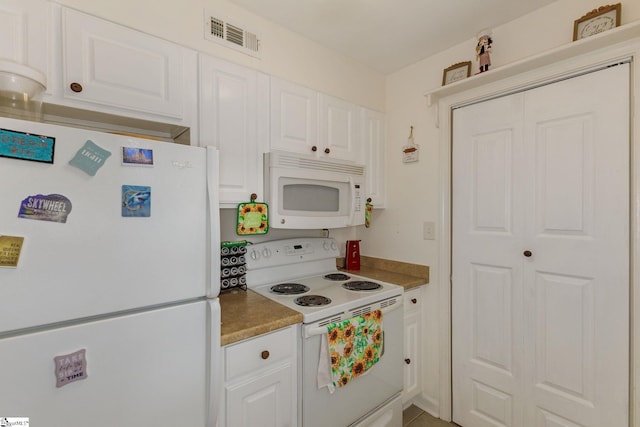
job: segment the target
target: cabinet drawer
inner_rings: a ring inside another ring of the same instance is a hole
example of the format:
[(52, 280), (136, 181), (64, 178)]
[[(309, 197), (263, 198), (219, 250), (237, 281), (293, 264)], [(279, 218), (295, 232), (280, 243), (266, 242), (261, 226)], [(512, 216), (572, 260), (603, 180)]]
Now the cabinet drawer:
[(421, 287), (404, 292), (404, 302), (405, 312), (409, 312), (420, 309), (422, 305), (422, 298)]
[(255, 370), (261, 369), (274, 363), (294, 356), (295, 327), (290, 327), (285, 329), (264, 335), (236, 344), (225, 347), (225, 380), (229, 380)]

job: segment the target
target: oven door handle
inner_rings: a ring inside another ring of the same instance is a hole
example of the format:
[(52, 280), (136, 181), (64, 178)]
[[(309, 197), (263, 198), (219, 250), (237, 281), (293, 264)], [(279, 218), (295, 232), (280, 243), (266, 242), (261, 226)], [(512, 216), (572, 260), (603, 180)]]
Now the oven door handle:
[[(304, 337), (307, 338), (317, 335), (326, 334), (327, 332), (327, 325), (323, 326), (316, 327), (312, 326), (304, 327)], [(403, 306), (403, 298), (401, 297), (397, 299), (395, 304), (386, 307), (381, 310), (383, 315), (385, 315)]]

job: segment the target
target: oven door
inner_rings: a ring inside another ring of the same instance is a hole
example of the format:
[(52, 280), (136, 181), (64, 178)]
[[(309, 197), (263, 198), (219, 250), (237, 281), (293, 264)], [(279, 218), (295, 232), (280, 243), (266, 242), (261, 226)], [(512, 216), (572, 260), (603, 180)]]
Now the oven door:
[(318, 389), (317, 378), (321, 341), (321, 334), (310, 334), (309, 331), (318, 331), (318, 325), (304, 325), (307, 338), (303, 338), (302, 351), (302, 425), (306, 427), (347, 426), (359, 420), (386, 403), (403, 390), (403, 312), (401, 303), (383, 312), (384, 352), (379, 361), (366, 374), (355, 379), (342, 388), (336, 388), (332, 395), (326, 387)]

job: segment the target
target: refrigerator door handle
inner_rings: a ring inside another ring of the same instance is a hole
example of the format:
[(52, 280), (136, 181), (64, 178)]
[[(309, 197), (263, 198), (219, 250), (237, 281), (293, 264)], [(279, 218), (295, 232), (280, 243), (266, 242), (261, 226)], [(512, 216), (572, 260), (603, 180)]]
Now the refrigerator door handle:
[(220, 299), (216, 298), (207, 300), (209, 311), (210, 326), (209, 365), (209, 390), (207, 422), (207, 427), (216, 427), (217, 420), (220, 409), (220, 397), (223, 391), (222, 370), (221, 330), (221, 310), (219, 300)]
[(219, 152), (217, 148), (213, 146), (206, 146), (207, 186), (207, 190), (209, 217), (209, 221), (207, 226), (209, 231), (208, 259), (210, 267), (209, 278), (206, 291), (206, 295), (210, 298), (218, 296), (220, 291), (220, 262), (219, 264), (220, 232), (219, 189)]

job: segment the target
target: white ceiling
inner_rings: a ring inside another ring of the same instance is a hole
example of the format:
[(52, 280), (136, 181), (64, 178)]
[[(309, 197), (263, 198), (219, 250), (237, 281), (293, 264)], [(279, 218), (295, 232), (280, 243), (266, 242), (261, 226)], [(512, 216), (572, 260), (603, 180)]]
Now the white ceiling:
[(496, 27), (551, 3), (556, 0), (336, 0), (230, 0), (262, 17), (383, 73), (388, 74), (467, 40), (475, 38), (479, 31)]

